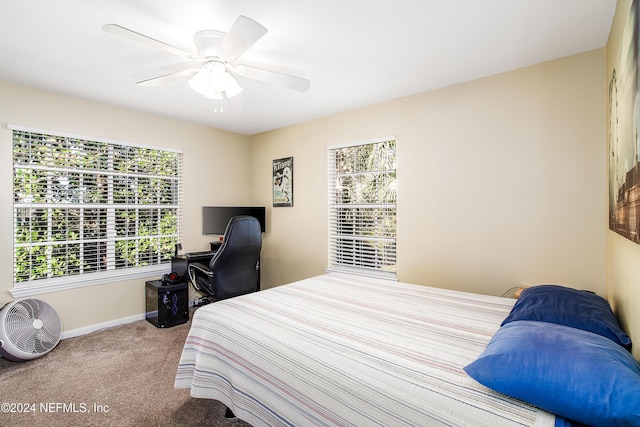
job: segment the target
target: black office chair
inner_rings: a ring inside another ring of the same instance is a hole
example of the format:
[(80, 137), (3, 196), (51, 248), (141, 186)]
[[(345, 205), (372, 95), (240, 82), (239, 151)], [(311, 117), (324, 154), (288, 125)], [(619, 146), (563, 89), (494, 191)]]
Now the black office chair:
[(217, 301), (257, 291), (257, 278), (256, 269), (259, 261), (262, 243), (261, 229), (258, 220), (251, 216), (237, 216), (230, 219), (224, 234), (223, 243), (212, 258), (208, 267), (201, 263), (191, 263), (188, 267), (188, 274), (191, 282), (195, 289), (214, 300)]

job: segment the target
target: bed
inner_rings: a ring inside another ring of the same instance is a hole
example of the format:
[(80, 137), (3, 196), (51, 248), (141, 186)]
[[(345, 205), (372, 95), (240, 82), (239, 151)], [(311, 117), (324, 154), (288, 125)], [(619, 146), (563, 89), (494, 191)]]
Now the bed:
[[(238, 417), (255, 426), (453, 426), (551, 426), (570, 425), (565, 419), (485, 386), (465, 371), (486, 352), (490, 343), (514, 308), (515, 299), (460, 292), (379, 279), (331, 273), (212, 304), (196, 310), (175, 377), (175, 388), (188, 388), (193, 397), (220, 400)], [(505, 371), (516, 372), (522, 367), (499, 360)]]

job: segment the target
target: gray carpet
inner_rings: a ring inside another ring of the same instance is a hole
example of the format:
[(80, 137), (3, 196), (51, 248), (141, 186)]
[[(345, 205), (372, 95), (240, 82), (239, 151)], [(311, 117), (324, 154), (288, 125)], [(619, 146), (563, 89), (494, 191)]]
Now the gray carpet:
[[(0, 405), (0, 425), (29, 426), (203, 426), (248, 427), (247, 423), (237, 419), (225, 418), (225, 406), (216, 401), (191, 398), (188, 390), (174, 389), (173, 383), (182, 348), (190, 323), (160, 330), (143, 320), (132, 323), (61, 341), (53, 351), (41, 358), (25, 362), (14, 362), (0, 358)], [(7, 409), (21, 409), (23, 413), (7, 412)]]

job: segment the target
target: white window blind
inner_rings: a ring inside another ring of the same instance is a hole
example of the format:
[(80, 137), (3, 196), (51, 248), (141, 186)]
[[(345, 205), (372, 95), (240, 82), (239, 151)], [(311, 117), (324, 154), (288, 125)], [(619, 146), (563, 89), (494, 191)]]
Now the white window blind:
[(57, 135), (9, 126), (13, 130), (14, 242), (14, 290), (35, 286), (41, 289), (43, 284), (59, 285), (61, 281), (95, 281), (97, 276), (116, 277), (118, 271), (155, 266), (169, 262), (180, 235), (182, 171), (182, 155), (180, 151), (145, 147), (107, 141), (96, 141), (77, 137)]
[(329, 263), (328, 270), (380, 275), (396, 279), (396, 141), (393, 136), (377, 140), (328, 148)]

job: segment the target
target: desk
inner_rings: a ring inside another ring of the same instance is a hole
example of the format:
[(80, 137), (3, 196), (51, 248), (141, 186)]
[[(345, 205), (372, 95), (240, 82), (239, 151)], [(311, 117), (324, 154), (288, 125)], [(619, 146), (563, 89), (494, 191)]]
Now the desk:
[(176, 255), (172, 257), (171, 264), (171, 271), (177, 274), (180, 281), (187, 282), (189, 281), (188, 272), (188, 265), (191, 263), (200, 263), (208, 266), (211, 259), (215, 254), (215, 252), (194, 252), (192, 253), (188, 253), (181, 255)]

